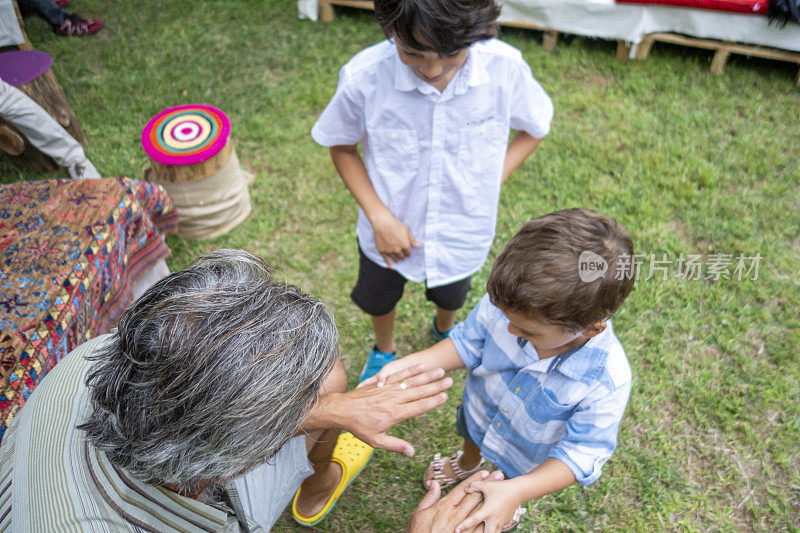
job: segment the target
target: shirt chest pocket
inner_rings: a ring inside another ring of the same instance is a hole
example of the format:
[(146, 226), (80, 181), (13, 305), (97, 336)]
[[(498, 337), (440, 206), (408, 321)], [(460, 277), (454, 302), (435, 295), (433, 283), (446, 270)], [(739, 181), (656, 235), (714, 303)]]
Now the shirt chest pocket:
[(565, 422), (570, 416), (575, 406), (571, 403), (563, 404), (554, 392), (544, 387), (538, 386), (536, 392), (525, 398), (525, 414), (519, 414), (539, 424), (544, 424), (557, 421)]
[(501, 177), (507, 142), (507, 132), (497, 120), (488, 120), (476, 126), (466, 126), (459, 131), (458, 165), (460, 170), (471, 178), (475, 178), (483, 180), (495, 180)]
[(391, 129), (377, 128), (368, 132), (372, 152), (377, 170), (392, 192), (400, 192), (416, 176), (419, 166), (419, 145), (416, 131), (405, 129)]

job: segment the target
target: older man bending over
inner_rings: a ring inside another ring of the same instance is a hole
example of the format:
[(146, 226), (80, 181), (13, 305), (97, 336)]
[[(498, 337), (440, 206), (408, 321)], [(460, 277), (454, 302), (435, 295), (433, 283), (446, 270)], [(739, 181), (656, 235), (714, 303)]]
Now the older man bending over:
[[(346, 391), (346, 376), (337, 354), (337, 333), (334, 321), (322, 303), (293, 287), (272, 279), (270, 266), (246, 252), (222, 250), (205, 257), (154, 285), (123, 315), (117, 332), (91, 339), (66, 356), (39, 385), (6, 433), (0, 453), (0, 530), (25, 531), (257, 531), (270, 528), (302, 482), (298, 506), (311, 515), (320, 509), (339, 482), (342, 468), (329, 460), (340, 431), (346, 429), (370, 445), (411, 455), (414, 449), (406, 442), (385, 434), (395, 423), (441, 405), (452, 382), (440, 370), (409, 373), (391, 385)], [(461, 494), (437, 501), (437, 513), (430, 506), (437, 496), (429, 494), (412, 521), (411, 530), (429, 530), (441, 516), (463, 515), (476, 505), (476, 496)]]

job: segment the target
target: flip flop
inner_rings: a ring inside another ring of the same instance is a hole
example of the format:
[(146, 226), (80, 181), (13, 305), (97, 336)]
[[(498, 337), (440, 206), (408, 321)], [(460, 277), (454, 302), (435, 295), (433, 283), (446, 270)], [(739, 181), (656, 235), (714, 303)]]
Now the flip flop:
[(292, 504), (292, 514), (295, 521), (304, 526), (313, 526), (321, 522), (334, 506), (339, 497), (347, 487), (357, 476), (367, 463), (374, 449), (358, 439), (348, 432), (344, 432), (339, 437), (333, 452), (331, 460), (340, 464), (342, 469), (342, 476), (339, 483), (321, 511), (315, 515), (308, 517), (301, 515), (297, 508), (297, 502), (300, 492), (299, 488), (295, 495)]

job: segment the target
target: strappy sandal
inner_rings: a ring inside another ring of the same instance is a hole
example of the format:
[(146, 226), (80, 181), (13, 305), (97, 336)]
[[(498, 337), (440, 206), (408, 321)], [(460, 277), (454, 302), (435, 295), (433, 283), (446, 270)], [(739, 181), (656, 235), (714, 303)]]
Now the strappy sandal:
[[(445, 489), (467, 478), (481, 469), (485, 460), (481, 458), (477, 466), (469, 470), (463, 470), (459, 465), (460, 459), (464, 451), (458, 451), (447, 458), (443, 459), (440, 453), (436, 453), (433, 461), (430, 462), (423, 477), (423, 484), (427, 489), (427, 483), (432, 480), (438, 482), (441, 488)], [(455, 478), (448, 476), (444, 471), (445, 461), (448, 461), (455, 476)]]
[(515, 511), (510, 522), (501, 529), (501, 533), (506, 533), (511, 532), (516, 530), (522, 516), (528, 511), (520, 505)]

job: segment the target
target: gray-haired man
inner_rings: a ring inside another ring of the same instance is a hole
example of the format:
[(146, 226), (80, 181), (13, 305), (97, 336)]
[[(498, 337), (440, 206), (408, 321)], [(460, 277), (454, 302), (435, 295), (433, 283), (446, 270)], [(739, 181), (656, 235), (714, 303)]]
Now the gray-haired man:
[[(382, 388), (367, 387), (346, 393), (346, 377), (337, 352), (337, 334), (333, 318), (319, 301), (293, 287), (273, 280), (269, 265), (244, 251), (220, 250), (156, 283), (123, 314), (117, 333), (100, 336), (75, 349), (52, 370), (33, 393), (5, 435), (0, 452), (0, 530), (25, 531), (87, 530), (92, 531), (254, 531), (269, 529), (305, 477), (302, 505), (312, 513), (330, 494), (342, 475), (329, 461), (339, 431), (345, 428), (370, 445), (412, 455), (411, 444), (385, 434), (395, 423), (441, 405), (452, 382), (441, 370), (423, 372), (417, 368)], [(414, 518), (417, 523), (454, 513), (457, 506), (476, 505), (475, 497), (435, 501), (438, 494), (429, 496)]]

